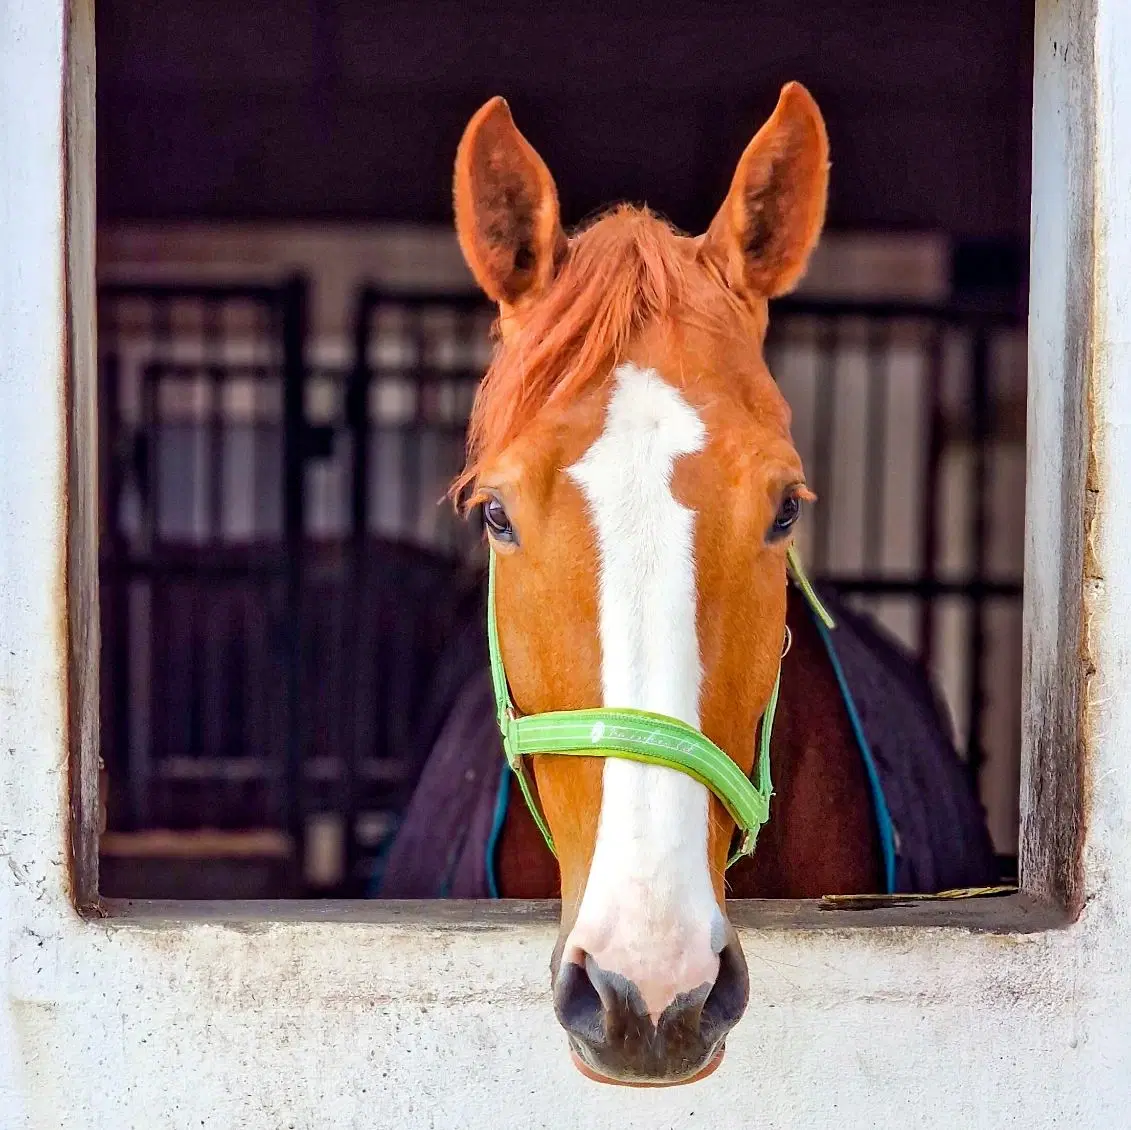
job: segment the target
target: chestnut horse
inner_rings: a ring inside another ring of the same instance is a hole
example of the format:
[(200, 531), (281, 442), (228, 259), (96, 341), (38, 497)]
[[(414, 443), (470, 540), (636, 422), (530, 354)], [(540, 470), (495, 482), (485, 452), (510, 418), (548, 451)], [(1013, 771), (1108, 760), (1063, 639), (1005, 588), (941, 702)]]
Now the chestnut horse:
[(797, 285), (823, 226), (829, 170), (827, 134), (817, 105), (803, 86), (788, 84), (771, 116), (744, 151), (721, 209), (703, 236), (687, 237), (647, 211), (622, 205), (569, 238), (561, 228), (555, 182), (498, 97), (483, 106), (466, 128), (455, 162), (455, 211), (459, 242), (475, 279), (500, 310), (498, 350), (480, 388), (470, 423), (468, 464), (455, 490), (482, 511), (494, 555), (499, 643), (514, 702), (523, 714), (601, 706), (640, 709), (670, 716), (703, 732), (748, 774), (753, 770), (758, 730), (781, 666), (788, 611), (792, 640), (773, 737), (775, 798), (753, 858), (726, 873), (735, 822), (704, 784), (672, 768), (615, 758), (535, 756), (532, 777), (558, 853), (556, 864), (523, 806), (510, 804), (498, 857), (503, 896), (562, 898), (560, 935), (552, 961), (553, 999), (579, 1068), (602, 1081), (663, 1084), (699, 1078), (713, 1069), (749, 995), (745, 960), (725, 907), (726, 888), (737, 897), (801, 897), (882, 890), (882, 860), (867, 776), (844, 709), (821, 709), (841, 699), (817, 628), (787, 587), (786, 553), (804, 502), (813, 500), (790, 431), (790, 412), (762, 357), (769, 301)]

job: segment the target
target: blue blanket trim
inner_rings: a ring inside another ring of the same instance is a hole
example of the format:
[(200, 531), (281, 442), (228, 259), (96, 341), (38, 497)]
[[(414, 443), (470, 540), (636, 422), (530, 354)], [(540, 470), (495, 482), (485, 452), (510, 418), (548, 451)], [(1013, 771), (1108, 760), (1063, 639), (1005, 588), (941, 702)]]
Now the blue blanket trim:
[(509, 799), (511, 771), (508, 766), (504, 764), (501, 772), (496, 794), (496, 800), (492, 823), (486, 849), (486, 865), (488, 894), (491, 899), (500, 898), (498, 883), (496, 859), (500, 840), (507, 813)]
[[(868, 741), (829, 631), (819, 617), (813, 612), (813, 617), (829, 657), (865, 767), (871, 793), (884, 866), (885, 893), (894, 894), (896, 890), (896, 854), (894, 829), (879, 773)], [(493, 821), (486, 852), (487, 885), (490, 899), (499, 898), (496, 862), (499, 843), (508, 808), (511, 773), (505, 765), (500, 775)]]
[(814, 613), (813, 618), (825, 646), (847, 710), (856, 741), (861, 753), (869, 780), (884, 866), (886, 894), (894, 894), (896, 886), (896, 854), (894, 829), (879, 773), (843, 670), (828, 630), (819, 617)]

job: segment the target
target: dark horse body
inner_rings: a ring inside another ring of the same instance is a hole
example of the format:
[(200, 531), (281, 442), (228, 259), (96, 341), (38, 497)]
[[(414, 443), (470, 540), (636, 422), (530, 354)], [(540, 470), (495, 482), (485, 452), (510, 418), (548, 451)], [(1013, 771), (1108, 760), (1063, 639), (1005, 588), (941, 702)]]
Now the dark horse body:
[[(555, 898), (560, 894), (558, 867), (516, 791), (507, 799), (507, 777), (488, 678), (482, 590), (474, 586), (458, 609), (456, 626), (438, 663), (419, 733), (420, 777), (377, 893), (390, 898), (454, 897)], [(794, 642), (782, 666), (781, 699), (773, 734), (774, 801), (754, 857), (740, 862), (728, 875), (731, 898), (800, 898), (883, 891), (885, 881), (875, 795), (834, 666), (815, 622), (799, 592), (791, 589), (787, 616)], [(824, 590), (821, 597), (834, 608), (839, 627), (832, 634), (882, 780), (900, 854), (896, 890), (925, 892), (997, 882), (995, 859), (981, 809), (930, 684), (920, 665), (899, 645)], [(490, 891), (486, 873), (492, 868), (497, 882)]]

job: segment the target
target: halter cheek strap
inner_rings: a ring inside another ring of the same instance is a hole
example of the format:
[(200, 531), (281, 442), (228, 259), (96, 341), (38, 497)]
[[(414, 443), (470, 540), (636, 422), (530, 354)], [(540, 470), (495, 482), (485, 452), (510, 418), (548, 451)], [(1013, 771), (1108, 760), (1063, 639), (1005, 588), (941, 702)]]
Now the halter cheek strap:
[[(754, 851), (759, 830), (768, 820), (772, 790), (770, 755), (771, 733), (780, 690), (780, 661), (772, 692), (760, 724), (755, 785), (729, 756), (700, 731), (678, 719), (645, 711), (604, 707), (520, 716), (511, 698), (498, 638), (495, 595), (496, 557), (490, 551), (487, 624), (492, 683), (498, 723), (508, 764), (516, 777), (525, 802), (549, 849), (556, 855), (552, 836), (535, 794), (525, 759), (537, 755), (617, 757), (670, 768), (690, 776), (715, 793), (739, 828), (740, 842), (728, 861), (728, 866)], [(787, 554), (789, 572), (822, 622), (830, 629), (835, 626), (806, 577), (793, 548)]]

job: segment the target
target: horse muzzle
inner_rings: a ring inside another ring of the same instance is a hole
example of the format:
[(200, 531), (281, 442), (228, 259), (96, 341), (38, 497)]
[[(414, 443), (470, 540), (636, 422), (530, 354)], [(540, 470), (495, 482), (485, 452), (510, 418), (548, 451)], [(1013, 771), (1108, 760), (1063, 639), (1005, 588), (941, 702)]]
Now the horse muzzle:
[(693, 1082), (712, 1074), (723, 1058), (726, 1036), (745, 1012), (749, 992), (746, 962), (737, 939), (732, 936), (719, 955), (719, 971), (713, 984), (705, 984), (677, 996), (658, 1017), (651, 1016), (637, 987), (625, 977), (602, 969), (589, 957), (584, 965), (563, 960), (554, 977), (553, 992), (556, 1013), (569, 1038), (574, 1063), (587, 1077), (602, 1082), (633, 1086), (666, 1086)]

